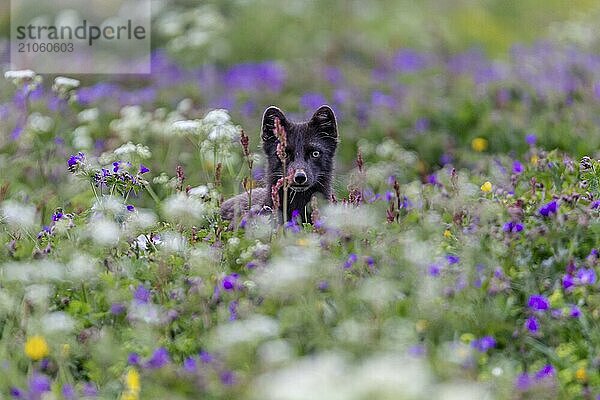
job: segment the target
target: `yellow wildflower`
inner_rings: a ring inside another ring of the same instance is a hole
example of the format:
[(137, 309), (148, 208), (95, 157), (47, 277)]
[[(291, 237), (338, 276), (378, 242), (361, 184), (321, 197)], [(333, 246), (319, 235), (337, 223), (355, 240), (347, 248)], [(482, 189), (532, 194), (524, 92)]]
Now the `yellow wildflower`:
[(488, 142), (486, 139), (477, 137), (479, 138), (474, 138), (471, 143), (472, 149), (477, 152), (482, 152), (486, 150), (488, 146)]
[(416, 322), (415, 327), (417, 332), (420, 333), (424, 332), (427, 329), (428, 325), (428, 321), (426, 320), (421, 319)]
[(492, 188), (492, 183), (488, 181), (487, 181), (481, 186), (481, 190), (486, 193), (487, 193), (491, 192)]
[(587, 380), (587, 373), (585, 369), (586, 368), (581, 367), (576, 371), (575, 376), (577, 380), (582, 382)]
[(126, 391), (121, 394), (120, 400), (137, 400), (139, 399), (139, 395), (136, 393), (130, 391)]
[(452, 234), (450, 230), (448, 229), (446, 229), (443, 234), (444, 237), (447, 238), (451, 238), (452, 236)]
[(309, 241), (308, 240), (304, 238), (301, 238), (297, 240), (297, 244), (300, 246), (305, 247), (309, 245)]
[(539, 160), (538, 156), (534, 154), (534, 155), (531, 156), (530, 161), (532, 165), (537, 165), (537, 164)]
[(44, 337), (37, 335), (28, 338), (25, 343), (24, 350), (25, 354), (31, 359), (35, 361), (39, 360), (49, 355), (49, 348), (47, 343)]
[(121, 395), (120, 400), (138, 400), (141, 389), (140, 376), (137, 370), (132, 368), (127, 371), (125, 378), (125, 384), (126, 388)]
[(141, 389), (140, 378), (139, 374), (136, 369), (132, 369), (134, 368), (128, 370), (127, 374), (125, 379), (127, 388), (131, 391), (139, 393)]

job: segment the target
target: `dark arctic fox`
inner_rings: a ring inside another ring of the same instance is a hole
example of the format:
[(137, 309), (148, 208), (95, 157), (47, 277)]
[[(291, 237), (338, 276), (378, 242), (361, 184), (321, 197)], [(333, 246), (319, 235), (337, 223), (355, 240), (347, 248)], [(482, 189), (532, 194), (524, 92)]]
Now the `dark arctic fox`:
[[(287, 119), (285, 115), (279, 108), (272, 106), (266, 109), (263, 115), (261, 136), (263, 149), (268, 161), (266, 177), (266, 187), (252, 189), (252, 211), (273, 210), (272, 189), (283, 174), (283, 164), (277, 154), (277, 148), (278, 140), (275, 135), (275, 119), (278, 118), (287, 135), (286, 154), (286, 167), (288, 172), (293, 171), (292, 180), (288, 193), (287, 220), (291, 219), (293, 211), (298, 210), (303, 222), (311, 222), (309, 213), (305, 209), (314, 194), (322, 194), (327, 200), (331, 199), (335, 152), (338, 142), (337, 122), (333, 111), (328, 105), (323, 105), (317, 110), (309, 121), (301, 122), (294, 122)], [(239, 218), (248, 212), (248, 195), (244, 193), (223, 202), (221, 209), (221, 216), (235, 224)], [(282, 218), (283, 188), (278, 191), (280, 201), (278, 213), (279, 222)]]

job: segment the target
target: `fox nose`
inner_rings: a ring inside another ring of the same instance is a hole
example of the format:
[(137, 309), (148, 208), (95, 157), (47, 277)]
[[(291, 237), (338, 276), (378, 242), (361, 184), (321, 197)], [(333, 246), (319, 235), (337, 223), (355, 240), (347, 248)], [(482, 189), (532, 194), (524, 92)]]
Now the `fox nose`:
[(307, 176), (304, 170), (296, 170), (296, 171), (293, 178), (294, 182), (295, 183), (299, 185), (305, 184), (307, 180)]

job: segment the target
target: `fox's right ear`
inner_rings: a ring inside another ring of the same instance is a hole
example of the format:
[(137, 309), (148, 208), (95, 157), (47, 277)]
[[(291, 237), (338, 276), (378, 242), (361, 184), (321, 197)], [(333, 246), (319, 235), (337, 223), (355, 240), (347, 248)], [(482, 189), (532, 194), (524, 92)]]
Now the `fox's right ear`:
[(263, 115), (262, 124), (262, 130), (261, 135), (263, 142), (267, 142), (271, 140), (275, 137), (274, 133), (275, 125), (275, 118), (279, 118), (281, 124), (285, 128), (287, 124), (287, 120), (283, 112), (278, 108), (274, 106), (269, 106), (265, 111)]

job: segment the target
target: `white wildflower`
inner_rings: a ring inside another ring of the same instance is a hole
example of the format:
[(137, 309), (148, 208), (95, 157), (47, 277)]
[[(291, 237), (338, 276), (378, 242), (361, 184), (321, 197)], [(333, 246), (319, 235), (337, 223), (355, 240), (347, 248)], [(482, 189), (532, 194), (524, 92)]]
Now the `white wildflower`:
[(277, 339), (275, 340), (267, 341), (258, 348), (258, 355), (262, 362), (268, 365), (272, 365), (281, 364), (286, 362), (292, 359), (293, 355), (293, 351), (292, 347), (286, 340), (282, 339)]
[(185, 113), (191, 111), (193, 106), (193, 101), (189, 98), (185, 98), (178, 103), (177, 107), (177, 111), (180, 113)]
[(28, 69), (24, 70), (12, 70), (6, 71), (4, 75), (5, 79), (10, 80), (18, 81), (27, 80), (32, 80), (36, 77), (36, 73), (31, 70)]
[(266, 292), (287, 293), (291, 286), (302, 284), (314, 274), (316, 270), (316, 264), (318, 261), (318, 254), (314, 251), (308, 248), (303, 248), (291, 246), (286, 249), (286, 254), (274, 259), (267, 268), (257, 272), (255, 279), (256, 283)]
[(55, 78), (54, 83), (54, 87), (59, 90), (67, 90), (76, 88), (80, 86), (80, 81), (78, 80), (66, 77), (65, 77), (60, 76)]
[(153, 182), (154, 184), (163, 185), (169, 182), (170, 178), (169, 177), (166, 173), (162, 172), (160, 175), (153, 178)]
[(97, 120), (99, 116), (99, 110), (96, 108), (91, 108), (89, 109), (85, 109), (78, 113), (77, 118), (79, 122), (84, 123), (89, 123)]
[(88, 149), (92, 147), (92, 141), (89, 128), (86, 126), (78, 126), (73, 132), (73, 138), (72, 142), (74, 147), (78, 149)]
[(148, 147), (141, 144), (137, 144), (136, 147), (136, 151), (138, 156), (143, 159), (147, 159), (151, 157), (152, 154), (149, 148)]
[(12, 227), (26, 229), (33, 227), (35, 223), (36, 211), (34, 206), (25, 204), (14, 200), (5, 200), (2, 204), (1, 209), (4, 220)]
[(207, 196), (209, 193), (209, 188), (205, 185), (201, 185), (196, 187), (191, 188), (187, 193), (191, 196), (201, 197), (200, 198)]
[(403, 293), (399, 291), (395, 285), (388, 280), (377, 277), (364, 280), (359, 290), (359, 297), (373, 306), (377, 308), (381, 308), (394, 301), (399, 300), (405, 297)]
[(66, 267), (66, 279), (76, 281), (88, 281), (97, 277), (98, 273), (100, 272), (98, 266), (98, 261), (87, 254), (75, 253)]
[(483, 385), (464, 381), (466, 382), (456, 382), (441, 384), (437, 389), (437, 394), (436, 398), (440, 400), (491, 400), (495, 397), (491, 395), (490, 391), (483, 387)]
[(124, 215), (127, 215), (126, 207), (117, 197), (108, 195), (104, 195), (93, 203), (91, 210), (96, 214)]
[(44, 332), (49, 334), (59, 332), (67, 333), (73, 330), (75, 326), (75, 322), (73, 318), (64, 312), (59, 311), (46, 314), (42, 317), (40, 321), (40, 325), (44, 331)]
[[(181, 253), (187, 251), (187, 240), (180, 234), (176, 232), (163, 232), (160, 237), (160, 243), (161, 247), (167, 251), (177, 253)], [(154, 244), (159, 244), (158, 242)]]
[(54, 121), (51, 117), (45, 116), (37, 112), (33, 112), (28, 118), (27, 122), (28, 126), (32, 128), (34, 131), (43, 132), (49, 132), (54, 125)]
[(12, 313), (16, 310), (17, 303), (13, 296), (6, 290), (0, 290), (0, 316), (4, 317), (5, 316)]
[(272, 318), (262, 315), (256, 314), (244, 320), (237, 320), (224, 324), (218, 325), (213, 332), (212, 337), (212, 342), (214, 347), (224, 350), (235, 344), (247, 342), (256, 342), (268, 338), (277, 336), (279, 332), (279, 326), (277, 321)]
[(253, 388), (254, 394), (253, 399), (268, 400), (311, 400), (315, 399), (342, 400), (354, 399), (348, 385), (349, 381), (348, 374), (349, 366), (344, 355), (332, 353), (327, 353), (301, 359), (290, 365), (267, 373), (258, 378)]
[(136, 147), (132, 142), (128, 142), (128, 143), (122, 145), (113, 151), (113, 152), (116, 156), (120, 156), (128, 154), (135, 153), (136, 151)]
[(189, 197), (182, 193), (178, 193), (167, 198), (163, 204), (163, 208), (166, 215), (172, 219), (182, 223), (192, 224), (197, 221), (201, 220), (204, 216), (206, 209), (205, 203), (193, 197)]
[(25, 287), (25, 299), (34, 305), (40, 307), (47, 307), (49, 303), (48, 301), (53, 292), (52, 286), (45, 284), (33, 284)]
[(156, 325), (166, 321), (164, 313), (161, 307), (151, 303), (140, 303), (133, 301), (128, 309), (127, 317), (131, 320), (143, 322), (148, 324), (152, 324)]
[(185, 120), (181, 121), (177, 121), (172, 123), (171, 128), (171, 132), (179, 134), (198, 134), (201, 127), (201, 122), (197, 120)]
[(94, 220), (88, 226), (88, 235), (98, 244), (104, 246), (113, 246), (117, 244), (119, 240), (120, 234), (120, 229), (118, 224), (106, 218), (102, 217)]
[(126, 225), (129, 230), (133, 230), (140, 229), (144, 230), (149, 228), (154, 225), (157, 221), (156, 215), (153, 211), (144, 209), (137, 209), (137, 212), (133, 213), (130, 213), (130, 216), (127, 221)]
[(209, 112), (202, 120), (203, 124), (208, 125), (222, 125), (230, 123), (231, 121), (230, 117), (226, 109), (216, 109)]
[(344, 230), (350, 230), (363, 232), (370, 228), (372, 223), (376, 219), (370, 210), (365, 207), (356, 207), (339, 204), (329, 204), (323, 208), (323, 218), (326, 226)]
[(351, 376), (350, 383), (354, 399), (374, 398), (381, 399), (394, 399), (407, 398), (411, 399), (426, 398), (431, 384), (431, 375), (425, 363), (421, 360), (413, 359), (394, 353), (370, 356), (360, 367), (356, 368)]
[(40, 261), (22, 262), (10, 262), (0, 266), (0, 276), (8, 281), (33, 282), (58, 281), (64, 279), (64, 266), (53, 261), (45, 260)]

